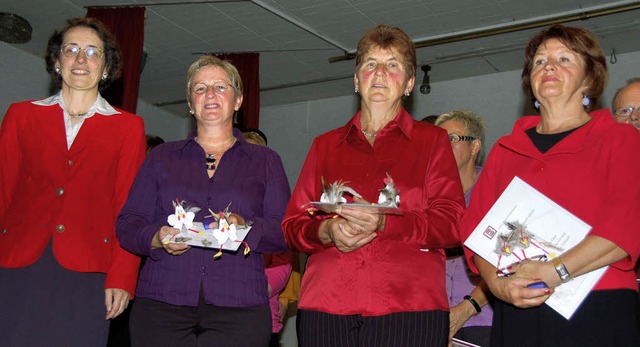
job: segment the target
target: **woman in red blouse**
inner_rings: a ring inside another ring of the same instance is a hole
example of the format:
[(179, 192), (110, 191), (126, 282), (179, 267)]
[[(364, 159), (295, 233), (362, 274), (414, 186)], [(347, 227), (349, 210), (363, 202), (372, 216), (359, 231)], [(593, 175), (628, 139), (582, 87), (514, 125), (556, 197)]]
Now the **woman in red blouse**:
[[(286, 212), (283, 227), (290, 247), (310, 255), (302, 282), (298, 315), (298, 338), (300, 346), (446, 346), (448, 333), (448, 305), (445, 288), (445, 257), (441, 249), (459, 244), (455, 223), (465, 207), (456, 165), (446, 131), (430, 124), (415, 121), (402, 106), (403, 98), (409, 95), (414, 86), (416, 65), (415, 48), (410, 38), (399, 28), (380, 25), (367, 32), (358, 44), (354, 80), (355, 90), (361, 97), (361, 110), (344, 126), (319, 136), (312, 144)], [(322, 180), (329, 183), (341, 180), (362, 195), (363, 199), (353, 198), (353, 202), (376, 202), (388, 173), (399, 190), (401, 215), (388, 215), (345, 207), (337, 210), (335, 214), (309, 213), (307, 209), (311, 201), (319, 201), (322, 193)]]

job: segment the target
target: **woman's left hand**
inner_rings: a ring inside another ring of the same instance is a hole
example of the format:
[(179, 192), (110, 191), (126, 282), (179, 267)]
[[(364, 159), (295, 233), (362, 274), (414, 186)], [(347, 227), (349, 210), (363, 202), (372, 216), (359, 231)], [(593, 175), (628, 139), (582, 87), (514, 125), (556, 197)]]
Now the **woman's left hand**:
[[(356, 208), (351, 208), (347, 206), (340, 206), (336, 212), (339, 216), (343, 217), (351, 228), (360, 234), (369, 235), (375, 232), (382, 230), (385, 224), (386, 219), (384, 214), (382, 214)], [(368, 201), (354, 197), (354, 202), (362, 204), (371, 204)]]
[(511, 271), (516, 277), (528, 279), (536, 279), (536, 281), (543, 281), (550, 288), (554, 288), (562, 283), (551, 261), (524, 260), (522, 261), (511, 265), (510, 273)]
[(129, 303), (130, 295), (127, 291), (117, 288), (106, 288), (105, 291), (105, 304), (107, 313), (106, 318), (107, 320), (112, 319), (120, 315), (127, 307)]

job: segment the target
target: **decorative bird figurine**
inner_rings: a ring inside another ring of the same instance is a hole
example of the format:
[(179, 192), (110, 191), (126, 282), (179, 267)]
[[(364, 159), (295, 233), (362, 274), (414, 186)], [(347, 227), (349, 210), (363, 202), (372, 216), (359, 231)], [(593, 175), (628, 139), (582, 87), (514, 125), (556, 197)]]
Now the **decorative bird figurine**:
[(183, 206), (176, 197), (176, 200), (172, 202), (175, 210), (175, 213), (168, 216), (167, 221), (169, 225), (175, 228), (182, 230), (183, 225), (187, 229), (192, 228), (195, 215), (200, 209), (197, 207), (193, 207), (186, 209)]
[(378, 200), (378, 204), (382, 205), (389, 206), (397, 207), (400, 202), (399, 192), (395, 186), (393, 180), (387, 172), (387, 177), (383, 181), (386, 186), (380, 190), (380, 194)]
[(333, 184), (326, 185), (323, 177), (321, 177), (323, 192), (320, 199), (320, 202), (333, 204), (338, 203), (345, 203), (348, 201), (342, 196), (345, 192), (350, 194), (355, 197), (362, 198), (362, 196), (353, 189), (345, 185), (349, 182), (343, 182), (339, 180), (332, 183)]

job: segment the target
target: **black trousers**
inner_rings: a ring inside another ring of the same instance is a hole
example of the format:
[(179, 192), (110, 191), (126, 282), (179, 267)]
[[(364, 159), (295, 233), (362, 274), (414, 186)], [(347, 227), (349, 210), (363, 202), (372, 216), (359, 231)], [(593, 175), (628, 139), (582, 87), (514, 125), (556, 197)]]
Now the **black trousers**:
[(357, 315), (336, 315), (315, 311), (299, 309), (297, 315), (297, 325), (298, 343), (300, 347), (439, 347), (446, 347), (448, 342), (449, 318), (448, 312), (440, 311), (403, 312), (374, 317)]
[(144, 298), (137, 298), (132, 308), (130, 320), (131, 341), (133, 347), (219, 347), (267, 347), (271, 338), (271, 315), (269, 306), (250, 308), (219, 307), (205, 304), (201, 297), (198, 307), (177, 306)]

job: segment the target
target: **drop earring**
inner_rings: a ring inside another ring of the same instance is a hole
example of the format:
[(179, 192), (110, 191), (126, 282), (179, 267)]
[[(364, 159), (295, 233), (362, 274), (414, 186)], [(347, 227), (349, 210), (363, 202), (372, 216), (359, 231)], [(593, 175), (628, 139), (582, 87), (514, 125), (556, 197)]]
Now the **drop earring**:
[(355, 92), (356, 94), (360, 91), (359, 90), (357, 86), (355, 86)]
[(60, 67), (59, 66), (55, 66), (55, 70), (56, 74), (60, 75), (61, 71)]
[(109, 76), (108, 75), (106, 71), (104, 72), (103, 72), (102, 76), (102, 80), (107, 80), (105, 79)]
[(584, 94), (582, 101), (583, 106), (587, 107), (588, 106), (590, 105), (590, 99), (585, 95)]
[(534, 103), (534, 107), (537, 109), (539, 109), (541, 105), (539, 101), (537, 100), (535, 100)]
[(404, 94), (407, 98), (408, 97), (410, 96), (410, 92), (407, 90), (406, 89)]

